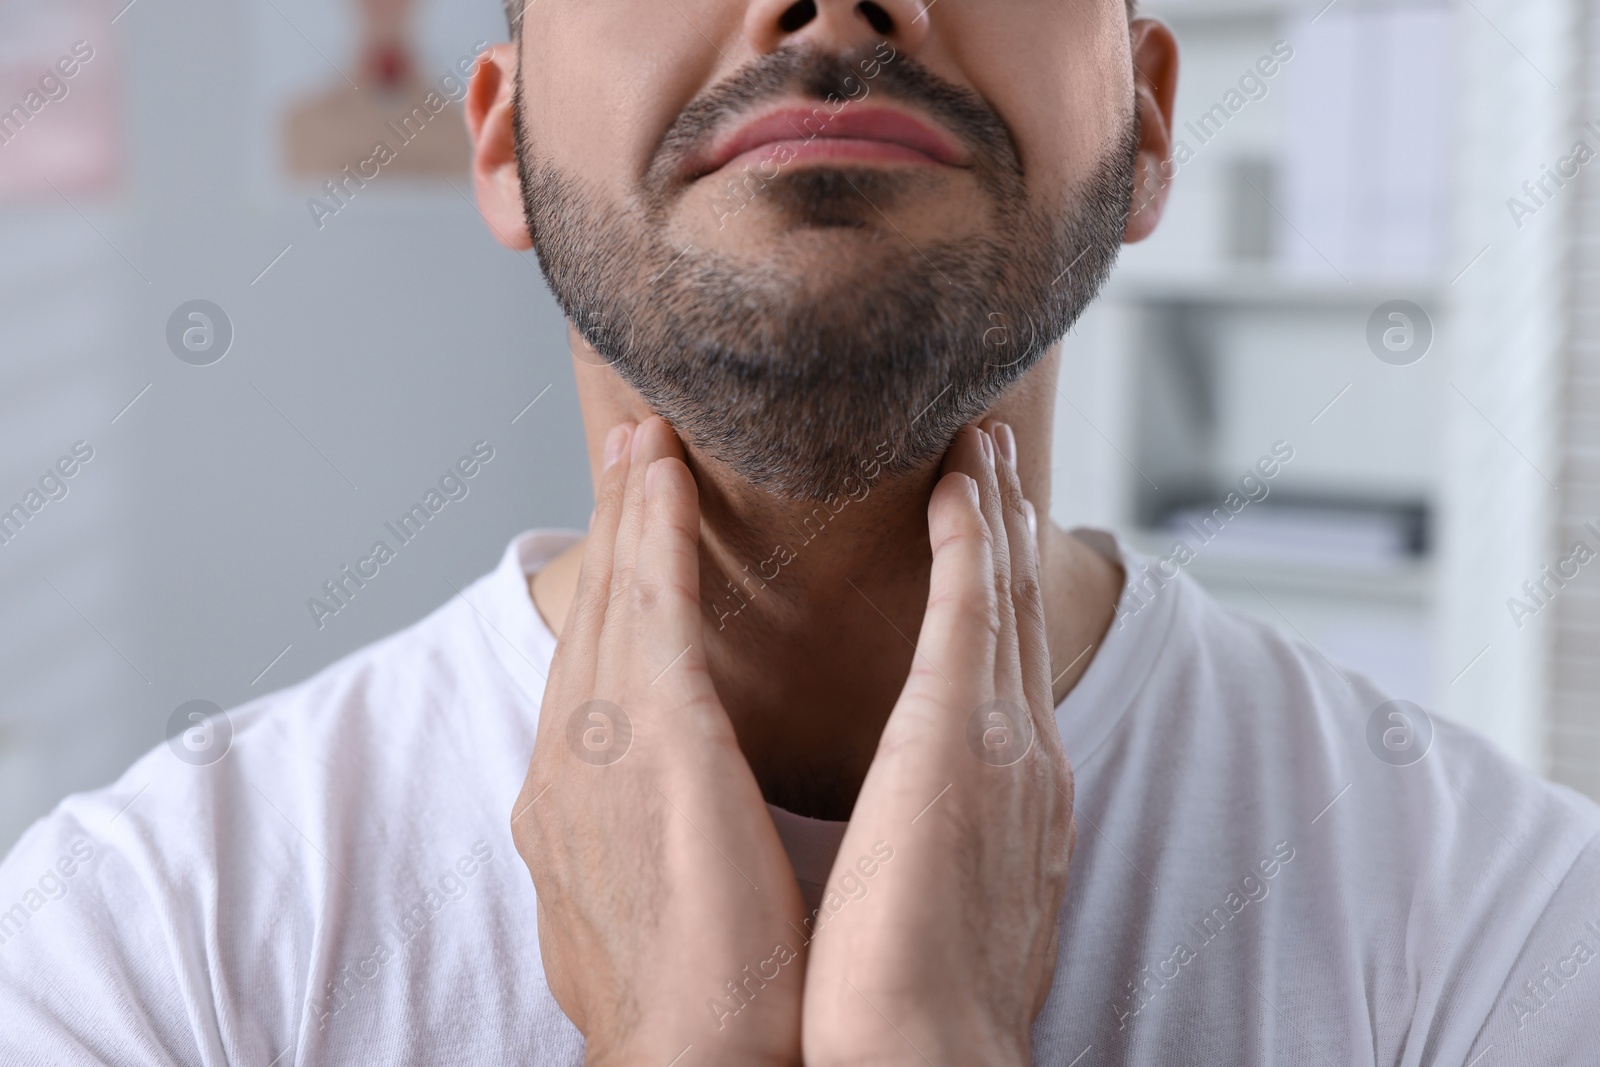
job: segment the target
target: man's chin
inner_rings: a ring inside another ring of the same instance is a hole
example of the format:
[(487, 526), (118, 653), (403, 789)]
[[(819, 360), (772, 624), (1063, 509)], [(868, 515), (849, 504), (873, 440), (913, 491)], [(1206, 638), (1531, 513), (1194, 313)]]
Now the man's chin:
[[(944, 177), (874, 173), (859, 180), (847, 170), (797, 172), (714, 219), (699, 187), (654, 205), (609, 205), (573, 176), (524, 164), (524, 201), (541, 266), (563, 310), (627, 384), (698, 449), (758, 488), (789, 499), (826, 499), (883, 447), (878, 476), (896, 477), (935, 462), (964, 423), (982, 414), (1015, 383), (1067, 329), (1104, 280), (1120, 245), (1131, 187), (1131, 149), (1107, 161), (1106, 173), (1064, 208), (1030, 204), (1020, 183), (996, 193), (973, 192), (979, 203), (959, 217), (966, 193), (916, 188)], [(1003, 361), (993, 359), (998, 337), (1005, 343)]]
[(704, 269), (710, 261), (717, 263), (719, 276), (743, 278), (740, 303), (745, 311), (761, 310), (763, 323), (776, 327), (816, 321), (814, 316), (823, 315), (836, 323), (871, 321), (875, 308), (900, 278), (921, 277), (928, 268), (913, 245), (900, 237), (861, 226), (826, 226), (821, 224), (751, 235), (727, 249), (689, 239), (677, 243), (677, 248), (693, 247), (679, 267), (698, 255), (694, 269)]

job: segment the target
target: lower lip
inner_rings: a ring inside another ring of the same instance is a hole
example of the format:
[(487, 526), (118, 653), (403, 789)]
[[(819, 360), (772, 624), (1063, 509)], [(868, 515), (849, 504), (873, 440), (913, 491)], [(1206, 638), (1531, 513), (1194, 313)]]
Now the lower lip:
[[(922, 152), (898, 143), (876, 140), (852, 138), (816, 138), (811, 139), (771, 142), (741, 154), (728, 162), (721, 170), (758, 166), (770, 169), (775, 163), (783, 168), (809, 163), (849, 162), (896, 163), (930, 166), (944, 166), (941, 162)], [(790, 154), (788, 161), (778, 164), (778, 156)]]

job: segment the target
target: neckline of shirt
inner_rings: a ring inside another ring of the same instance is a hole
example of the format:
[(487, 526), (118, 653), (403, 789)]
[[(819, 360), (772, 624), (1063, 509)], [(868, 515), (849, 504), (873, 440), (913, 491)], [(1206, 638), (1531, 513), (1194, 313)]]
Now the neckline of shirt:
[[(1124, 582), (1116, 617), (1081, 678), (1056, 709), (1057, 723), (1076, 774), (1088, 769), (1149, 678), (1170, 636), (1186, 593), (1187, 578), (1181, 576), (1136, 613), (1123, 613), (1132, 586), (1149, 561), (1105, 530), (1080, 528), (1070, 531), (1090, 548), (1123, 567)], [(527, 715), (535, 722), (557, 638), (538, 612), (529, 592), (529, 578), (582, 536), (573, 530), (536, 528), (512, 539), (496, 569), (461, 593), (496, 656), (527, 700)], [(806, 823), (830, 837), (845, 825), (775, 809), (793, 821), (798, 832)]]

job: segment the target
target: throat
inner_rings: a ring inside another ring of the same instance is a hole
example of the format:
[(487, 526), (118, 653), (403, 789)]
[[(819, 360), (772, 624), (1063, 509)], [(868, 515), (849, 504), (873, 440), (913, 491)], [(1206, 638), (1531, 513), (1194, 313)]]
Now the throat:
[(865, 777), (865, 770), (848, 772), (840, 766), (824, 766), (814, 770), (794, 765), (781, 765), (772, 769), (772, 773), (758, 779), (766, 802), (794, 814), (814, 819), (838, 822), (848, 822)]
[[(767, 802), (802, 816), (847, 821), (889, 715), (909, 674), (928, 590), (928, 551), (909, 539), (880, 559), (799, 548), (793, 560), (770, 580), (758, 580), (714, 550), (705, 553), (702, 569), (707, 660), (719, 695)], [(915, 533), (925, 545), (925, 531)]]
[(767, 802), (799, 815), (846, 821), (875, 752), (879, 737), (909, 673), (928, 593), (931, 559), (925, 509), (937, 473), (930, 469), (903, 480), (874, 482), (855, 498), (833, 497), (824, 502), (798, 503), (762, 495), (690, 458), (702, 491), (701, 592), (707, 660), (719, 695)]
[(896, 698), (910, 668), (909, 655), (903, 664), (894, 658), (895, 675), (877, 675), (885, 663), (845, 662), (841, 656), (829, 656), (798, 673), (775, 670), (739, 678), (717, 677), (717, 687), (765, 802), (804, 817), (848, 821)]

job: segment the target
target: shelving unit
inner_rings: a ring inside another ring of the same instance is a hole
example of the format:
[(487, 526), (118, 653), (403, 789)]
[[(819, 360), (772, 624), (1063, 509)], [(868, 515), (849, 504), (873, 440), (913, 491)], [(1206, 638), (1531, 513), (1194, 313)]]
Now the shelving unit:
[[(1423, 531), (1394, 552), (1320, 557), (1305, 544), (1273, 546), (1259, 534), (1246, 543), (1229, 528), (1197, 555), (1186, 571), (1220, 599), (1294, 633), (1403, 698), (1436, 708), (1444, 697), (1436, 551), (1442, 469), (1439, 448), (1448, 375), (1438, 350), (1451, 325), (1446, 264), (1447, 189), (1415, 222), (1416, 244), (1395, 248), (1380, 223), (1368, 249), (1336, 213), (1353, 210), (1351, 199), (1316, 201), (1319, 174), (1365, 152), (1357, 135), (1394, 117), (1363, 118), (1371, 104), (1355, 72), (1339, 67), (1371, 30), (1363, 19), (1401, 19), (1382, 30), (1421, 40), (1427, 52), (1448, 8), (1441, 3), (1342, 4), (1312, 23), (1320, 7), (1283, 0), (1167, 0), (1142, 7), (1173, 27), (1184, 53), (1174, 126), (1194, 151), (1175, 177), (1164, 223), (1147, 243), (1127, 249), (1098, 313), (1068, 343), (1062, 390), (1070, 402), (1058, 440), (1058, 465), (1096, 456), (1101, 476), (1058, 478), (1058, 515), (1108, 522), (1137, 550), (1161, 557), (1184, 531), (1167, 522), (1181, 508), (1215, 503), (1279, 441), (1295, 451), (1253, 514), (1294, 506), (1302, 522), (1271, 524), (1287, 538), (1317, 521), (1390, 515)], [(1367, 345), (1367, 321), (1379, 307), (1397, 299), (1423, 307), (1434, 329), (1434, 353), (1400, 368), (1379, 360)], [(1353, 177), (1380, 220), (1415, 205), (1416, 184), (1387, 187), (1369, 175)], [(1350, 115), (1330, 121), (1339, 143), (1308, 141), (1303, 128), (1310, 117), (1322, 121), (1343, 92)], [(1244, 76), (1275, 51), (1293, 56), (1231, 98)], [(1415, 100), (1389, 99), (1385, 109), (1442, 109), (1444, 94), (1424, 92)], [(1310, 246), (1310, 234), (1340, 236), (1337, 258)], [(1224, 123), (1201, 127), (1201, 117), (1242, 99)], [(1423, 164), (1442, 174), (1447, 160)]]

